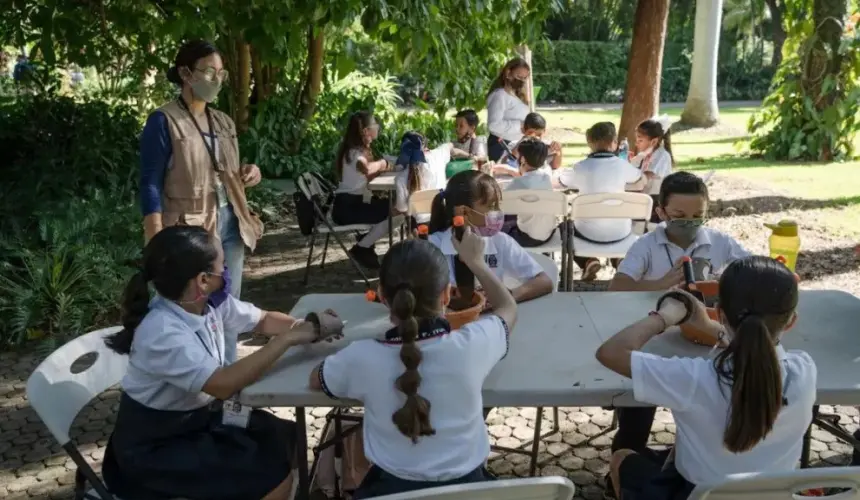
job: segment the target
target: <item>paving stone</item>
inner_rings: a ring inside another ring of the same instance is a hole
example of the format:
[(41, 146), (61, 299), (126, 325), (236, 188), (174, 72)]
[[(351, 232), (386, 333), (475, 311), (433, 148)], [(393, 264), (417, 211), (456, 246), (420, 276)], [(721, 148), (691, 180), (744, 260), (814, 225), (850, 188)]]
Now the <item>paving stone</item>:
[(840, 441), (836, 441), (828, 444), (829, 449), (834, 452), (849, 455), (853, 453), (854, 449), (850, 444), (844, 443)]
[(519, 416), (519, 409), (511, 407), (504, 407), (502, 408), (498, 408), (497, 410), (502, 416), (506, 417), (510, 417)]
[(503, 425), (506, 419), (500, 414), (494, 412), (490, 414), (486, 420), (486, 424), (489, 426), (498, 425)]
[(579, 489), (582, 498), (586, 500), (603, 500), (604, 496), (604, 489), (602, 486), (594, 485), (589, 485)]
[(573, 446), (579, 446), (587, 440), (587, 437), (577, 432), (575, 433), (567, 433), (563, 434), (562, 438), (564, 442)]
[(503, 438), (511, 436), (513, 430), (509, 426), (503, 425), (493, 425), (488, 428), (490, 435), (496, 438)]
[(29, 488), (38, 484), (38, 481), (34, 475), (23, 475), (9, 482), (6, 486), (9, 492), (13, 493), (26, 491)]
[(536, 418), (537, 412), (536, 408), (532, 407), (526, 407), (520, 409), (519, 415), (523, 418), (530, 420), (535, 420)]
[(500, 475), (508, 475), (513, 473), (514, 468), (514, 464), (506, 460), (497, 460), (490, 465), (489, 468), (493, 474)]
[(32, 497), (40, 497), (44, 498), (46, 496), (52, 491), (58, 488), (60, 486), (56, 480), (49, 480), (40, 482), (33, 486), (27, 489), (27, 493)]
[(516, 465), (528, 462), (531, 458), (523, 454), (508, 454), (505, 459), (509, 461), (513, 464)]
[(550, 466), (543, 467), (540, 473), (541, 476), (556, 476), (567, 477), (567, 472), (562, 468), (558, 466), (552, 465), (548, 465)]
[(586, 447), (581, 448), (575, 448), (573, 451), (576, 456), (584, 460), (588, 460), (593, 459), (598, 457), (598, 452), (594, 448)]
[(582, 424), (590, 422), (590, 416), (585, 413), (577, 411), (569, 414), (568, 419), (573, 422), (577, 424)]
[(518, 448), (522, 444), (521, 441), (513, 437), (505, 437), (498, 439), (496, 444), (503, 447), (510, 448)]
[(595, 447), (599, 447), (610, 446), (612, 442), (612, 436), (615, 435), (611, 433), (609, 434), (605, 434), (601, 436), (595, 438), (591, 440), (590, 444)]
[(517, 416), (507, 417), (504, 424), (514, 429), (518, 427), (523, 427), (528, 425), (528, 421), (524, 418), (518, 415)]
[(811, 440), (810, 441), (810, 449), (814, 451), (820, 452), (827, 451), (828, 449), (827, 445), (819, 441), (813, 439)]
[(41, 471), (36, 474), (36, 478), (40, 481), (55, 480), (67, 474), (68, 473), (63, 466), (56, 466), (52, 467), (49, 467)]
[(315, 416), (316, 417), (325, 417), (331, 410), (331, 408), (325, 407), (319, 407), (311, 409), (311, 414)]
[(846, 465), (851, 461), (851, 456), (846, 454), (838, 453), (828, 450), (819, 452), (819, 458), (824, 461), (831, 465), (837, 466)]
[(593, 484), (596, 482), (596, 478), (593, 473), (585, 470), (578, 470), (568, 473), (568, 478), (578, 486), (585, 486)]
[(559, 460), (559, 465), (563, 468), (568, 471), (574, 471), (582, 469), (584, 466), (584, 460), (581, 458), (573, 455), (569, 455), (564, 457)]
[(552, 443), (547, 445), (547, 451), (552, 455), (557, 457), (562, 455), (567, 452), (570, 448), (570, 446), (564, 443)]
[(518, 439), (522, 441), (526, 441), (531, 440), (534, 436), (534, 429), (524, 425), (522, 426), (518, 426), (513, 429), (513, 436)]
[(519, 464), (515, 466), (513, 472), (516, 476), (521, 477), (526, 477), (530, 475), (531, 467), (530, 463), (522, 463), (524, 464)]
[(607, 474), (609, 471), (609, 466), (608, 462), (598, 458), (594, 459), (585, 460), (584, 468), (589, 471), (600, 476)]
[(655, 439), (658, 443), (663, 444), (670, 444), (674, 443), (675, 436), (667, 432), (660, 432), (655, 435)]
[(588, 437), (595, 436), (601, 432), (601, 429), (597, 426), (591, 423), (581, 424), (578, 428), (579, 432), (584, 435)]

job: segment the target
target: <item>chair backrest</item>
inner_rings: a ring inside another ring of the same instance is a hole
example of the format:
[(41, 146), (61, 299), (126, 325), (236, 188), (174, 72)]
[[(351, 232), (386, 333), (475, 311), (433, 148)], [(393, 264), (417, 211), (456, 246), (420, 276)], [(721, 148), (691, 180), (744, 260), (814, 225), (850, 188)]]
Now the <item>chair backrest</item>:
[(317, 174), (307, 172), (299, 175), (297, 181), (297, 185), (300, 191), (309, 199), (316, 199), (317, 201), (324, 200), (333, 192), (334, 186), (328, 180)]
[(520, 500), (572, 500), (576, 488), (568, 478), (553, 476), (481, 482), (439, 487), (390, 495), (375, 497), (375, 500)]
[[(112, 327), (88, 333), (65, 344), (50, 355), (36, 368), (27, 381), (26, 392), (29, 403), (59, 443), (64, 446), (70, 441), (69, 430), (75, 418), (82, 408), (100, 393), (117, 384), (126, 373), (128, 362), (128, 356), (117, 354), (106, 346), (104, 342), (106, 337), (121, 330), (121, 327)], [(76, 363), (81, 365), (82, 371), (77, 370)]]
[(698, 485), (688, 498), (694, 500), (797, 500), (805, 498), (815, 498), (797, 495), (802, 491), (820, 488), (840, 488), (848, 490), (825, 498), (835, 500), (860, 499), (860, 467), (832, 467), (828, 468), (810, 468), (778, 473), (751, 473), (731, 475), (719, 485)]
[(572, 220), (595, 218), (613, 218), (643, 220), (650, 220), (653, 201), (649, 195), (640, 193), (625, 193), (600, 193), (580, 195), (573, 199), (571, 213)]
[[(541, 267), (545, 273), (549, 276), (553, 283), (553, 291), (558, 290), (559, 274), (559, 268), (557, 263), (551, 258), (543, 254), (533, 253), (528, 253)], [(503, 283), (509, 288), (513, 288), (523, 284), (516, 279), (510, 276), (504, 276)]]
[(409, 215), (414, 216), (420, 214), (430, 214), (432, 209), (432, 204), (434, 199), (441, 192), (437, 189), (428, 189), (414, 192), (409, 196)]
[(505, 214), (514, 215), (550, 215), (566, 217), (569, 213), (569, 207), (568, 198), (566, 194), (562, 192), (547, 190), (505, 190), (503, 194), (501, 202), (501, 209)]

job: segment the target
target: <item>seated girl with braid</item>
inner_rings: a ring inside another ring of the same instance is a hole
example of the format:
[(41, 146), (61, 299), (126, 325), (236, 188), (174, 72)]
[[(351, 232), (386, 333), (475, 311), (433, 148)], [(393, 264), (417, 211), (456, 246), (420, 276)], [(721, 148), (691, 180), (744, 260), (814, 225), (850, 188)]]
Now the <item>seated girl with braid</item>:
[(383, 258), (379, 278), (379, 298), (390, 310), (390, 321), (395, 326), (379, 339), (356, 340), (342, 350), (326, 358), (310, 375), (310, 388), (324, 392), (330, 397), (360, 400), (365, 408), (363, 434), (364, 452), (372, 466), (354, 495), (356, 499), (373, 497), (446, 485), (485, 481), (493, 478), (484, 467), (491, 447), (483, 415), (482, 386), (490, 371), (507, 353), (509, 335), (515, 324), (517, 307), (513, 297), (484, 261), (484, 240), (467, 229), (461, 241), (453, 241), (460, 258), (474, 273), (494, 307), (492, 312), (458, 330), (453, 330), (443, 316), (451, 295), (448, 261), (441, 251), (429, 241), (419, 239), (396, 243)]

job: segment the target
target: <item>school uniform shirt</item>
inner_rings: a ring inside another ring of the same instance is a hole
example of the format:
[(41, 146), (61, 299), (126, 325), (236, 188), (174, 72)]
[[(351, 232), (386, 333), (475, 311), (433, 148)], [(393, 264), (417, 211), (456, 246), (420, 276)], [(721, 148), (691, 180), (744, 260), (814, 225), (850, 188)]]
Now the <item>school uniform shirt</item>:
[(783, 384), (783, 404), (771, 432), (749, 451), (735, 454), (724, 447), (723, 438), (731, 409), (731, 387), (719, 380), (712, 358), (666, 358), (644, 352), (633, 352), (631, 359), (631, 375), (636, 401), (671, 408), (677, 430), (675, 450), (675, 466), (682, 476), (693, 484), (715, 484), (731, 474), (741, 473), (790, 471), (796, 468), (801, 454), (803, 436), (812, 420), (812, 407), (815, 401), (817, 372), (814, 362), (808, 354), (802, 351), (787, 351), (780, 345), (775, 348), (781, 368)]
[(661, 146), (652, 152), (649, 162), (645, 164), (646, 155), (638, 155), (631, 160), (633, 165), (643, 171), (647, 170), (652, 172), (658, 177), (651, 180), (646, 187), (645, 193), (655, 195), (659, 194), (661, 185), (664, 178), (672, 173), (673, 169), (671, 155)]
[(172, 301), (157, 296), (151, 301), (149, 311), (135, 331), (130, 353), (127, 372), (121, 383), (124, 392), (134, 400), (150, 408), (160, 410), (183, 411), (198, 409), (212, 402), (215, 398), (202, 392), (203, 386), (216, 370), (236, 361), (236, 342), (240, 333), (252, 330), (259, 322), (262, 316), (262, 311), (250, 303), (240, 301), (231, 296), (216, 308), (207, 305), (204, 315), (196, 315), (188, 312)]
[(493, 135), (506, 141), (513, 142), (519, 141), (523, 137), (522, 124), (530, 111), (529, 106), (517, 97), (509, 93), (502, 87), (491, 92), (487, 98), (488, 131)]
[[(558, 224), (555, 217), (544, 215), (517, 215), (517, 227), (522, 231), (535, 240), (542, 241), (548, 240), (556, 228)], [(520, 177), (514, 178), (507, 186), (506, 191), (523, 190), (553, 190), (551, 169), (548, 172), (548, 168), (544, 167), (523, 173)]]
[(675, 263), (685, 255), (693, 259), (694, 267), (706, 269), (705, 278), (709, 275), (717, 275), (732, 262), (751, 255), (737, 241), (722, 232), (706, 227), (700, 228), (693, 243), (684, 250), (668, 240), (665, 230), (665, 223), (661, 223), (655, 230), (640, 237), (630, 248), (616, 271), (637, 280), (656, 280), (661, 278), (673, 268)]
[[(642, 175), (641, 171), (616, 155), (608, 152), (598, 152), (591, 154), (584, 160), (576, 164), (573, 168), (566, 169), (559, 175), (558, 182), (564, 186), (577, 189), (580, 195), (600, 193), (625, 193), (626, 185), (638, 181)], [(585, 219), (574, 221), (575, 228), (583, 237), (595, 242), (613, 242), (621, 240), (628, 236), (632, 231), (632, 220), (626, 219)]]
[(482, 157), (483, 156), (487, 156), (487, 136), (476, 136), (475, 138), (471, 138), (463, 142), (455, 140), (450, 143), (452, 148), (455, 148), (468, 153), (472, 156)]
[(365, 453), (370, 462), (401, 479), (416, 481), (443, 481), (460, 478), (484, 464), (490, 450), (488, 434), (482, 412), (483, 404), (481, 392), (484, 380), (495, 365), (507, 354), (509, 332), (503, 320), (494, 315), (488, 315), (453, 332), (444, 319), (421, 321), (417, 343), (423, 356), (418, 368), (422, 381), (417, 392), (431, 403), (430, 422), (437, 434), (420, 437), (416, 444), (401, 433), (393, 423), (392, 416), (405, 403), (405, 395), (394, 387), (396, 380), (406, 370), (400, 358), (401, 341), (395, 328), (387, 333), (384, 340), (358, 340), (325, 359), (320, 367), (319, 374), (322, 389), (329, 397), (352, 399), (363, 402), (365, 411), (363, 433)]
[(358, 170), (357, 165), (358, 158), (363, 157), (364, 153), (358, 149), (352, 149), (347, 152), (344, 162), (341, 179), (335, 193), (344, 193), (356, 195), (364, 195), (367, 190), (368, 181), (366, 176)]
[[(485, 260), (488, 266), (501, 281), (506, 275), (515, 278), (521, 282), (528, 281), (544, 271), (531, 255), (526, 251), (511, 237), (504, 233), (500, 232), (492, 237), (484, 238), (485, 244)], [(451, 284), (455, 286), (454, 265), (457, 253), (451, 241), (452, 228), (429, 235), (428, 240), (439, 248), (449, 260), (449, 275)]]

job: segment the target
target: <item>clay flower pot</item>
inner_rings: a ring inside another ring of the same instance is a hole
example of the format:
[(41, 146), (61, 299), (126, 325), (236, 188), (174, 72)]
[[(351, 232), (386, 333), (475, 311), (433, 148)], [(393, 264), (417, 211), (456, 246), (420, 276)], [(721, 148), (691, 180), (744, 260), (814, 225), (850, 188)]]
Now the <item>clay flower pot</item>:
[(471, 322), (477, 320), (485, 307), (486, 299), (484, 295), (476, 291), (472, 295), (471, 305), (467, 308), (458, 310), (447, 309), (445, 317), (449, 323), (452, 330), (458, 329)]
[[(680, 325), (681, 334), (684, 338), (696, 344), (707, 346), (712, 346), (716, 344), (717, 339), (705, 332), (702, 332), (686, 324)], [(719, 287), (719, 282), (711, 280), (709, 281), (696, 281), (696, 288), (705, 298), (707, 304), (718, 297)], [(715, 321), (720, 321), (716, 309), (709, 307), (706, 310), (709, 317)]]

